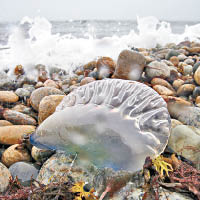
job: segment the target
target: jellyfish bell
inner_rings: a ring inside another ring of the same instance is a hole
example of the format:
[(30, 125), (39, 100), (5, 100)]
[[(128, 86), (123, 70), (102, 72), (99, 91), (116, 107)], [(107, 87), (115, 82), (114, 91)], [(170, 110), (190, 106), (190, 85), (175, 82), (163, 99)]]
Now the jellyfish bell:
[(93, 163), (99, 167), (111, 167), (117, 170), (128, 170), (135, 171), (142, 168), (144, 161), (147, 156), (155, 157), (164, 151), (167, 144), (170, 132), (170, 120), (165, 101), (152, 89), (144, 84), (132, 81), (116, 79), (105, 79), (107, 80), (96, 81), (80, 87), (66, 96), (56, 109), (56, 112), (43, 121), (36, 131), (31, 137), (32, 144), (39, 147), (61, 150), (71, 153), (77, 153), (78, 156)]

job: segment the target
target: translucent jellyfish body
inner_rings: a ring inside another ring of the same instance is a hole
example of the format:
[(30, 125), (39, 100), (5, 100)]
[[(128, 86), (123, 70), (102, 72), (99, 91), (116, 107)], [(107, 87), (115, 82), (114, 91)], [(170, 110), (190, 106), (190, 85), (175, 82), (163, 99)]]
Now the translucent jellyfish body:
[(72, 153), (77, 153), (80, 158), (85, 161), (89, 161), (100, 167), (111, 167), (117, 170), (126, 170), (135, 171), (141, 169), (147, 156), (155, 157), (164, 151), (167, 144), (170, 132), (170, 119), (166, 104), (162, 98), (152, 89), (144, 84), (133, 81), (116, 79), (108, 79), (106, 80), (96, 81), (80, 87), (66, 96), (57, 108), (55, 113), (46, 119), (38, 128), (35, 133), (31, 135), (31, 143), (40, 148), (44, 148), (62, 150)]

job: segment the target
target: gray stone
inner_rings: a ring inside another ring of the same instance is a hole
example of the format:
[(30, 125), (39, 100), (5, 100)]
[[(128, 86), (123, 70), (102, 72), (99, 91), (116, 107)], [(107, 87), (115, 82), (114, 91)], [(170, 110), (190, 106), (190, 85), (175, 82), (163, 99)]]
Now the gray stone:
[(29, 97), (31, 94), (31, 92), (23, 88), (19, 88), (14, 92), (20, 97)]
[(200, 62), (196, 62), (193, 67), (193, 72), (194, 74), (200, 65)]
[(1, 71), (0, 74), (0, 89), (4, 89), (8, 90), (9, 89), (13, 89), (15, 85), (14, 82), (14, 78), (13, 80), (10, 76), (9, 78), (8, 75), (3, 71)]
[(15, 178), (17, 176), (19, 181), (20, 181), (21, 184), (25, 186), (29, 186), (31, 182), (31, 179), (36, 179), (37, 175), (38, 175), (39, 169), (31, 163), (23, 162), (17, 162), (15, 163), (9, 167), (9, 170), (13, 178)]
[(183, 66), (183, 74), (186, 75), (192, 75), (193, 71), (193, 67), (190, 65), (185, 65), (187, 66)]
[(170, 50), (167, 54), (165, 58), (167, 60), (168, 60), (173, 56), (178, 56), (180, 53), (174, 50)]

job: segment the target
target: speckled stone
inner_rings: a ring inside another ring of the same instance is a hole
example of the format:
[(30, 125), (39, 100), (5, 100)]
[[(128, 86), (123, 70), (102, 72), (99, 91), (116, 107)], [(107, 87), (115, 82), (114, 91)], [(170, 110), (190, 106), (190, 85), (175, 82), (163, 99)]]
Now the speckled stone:
[(89, 182), (93, 179), (94, 175), (97, 171), (97, 169), (92, 165), (84, 166), (82, 169), (80, 163), (78, 163), (77, 158), (72, 167), (72, 165), (73, 159), (66, 155), (61, 153), (56, 153), (58, 154), (55, 154), (46, 161), (43, 165), (41, 169), (37, 178), (37, 182), (38, 181), (43, 184), (47, 185), (51, 182), (57, 181), (61, 179), (68, 180), (68, 175), (76, 182), (80, 181)]
[(178, 96), (188, 96), (192, 94), (194, 89), (195, 89), (195, 85), (191, 84), (183, 84), (185, 85), (181, 85), (178, 90), (177, 93)]
[(153, 86), (153, 89), (161, 95), (172, 96), (174, 96), (175, 95), (173, 91), (164, 86), (160, 85), (157, 85)]
[(29, 134), (36, 130), (34, 126), (26, 125), (11, 125), (13, 126), (8, 126), (0, 127), (0, 144), (5, 144), (9, 145), (13, 144), (17, 144), (21, 142), (21, 139), (24, 134)]
[(56, 108), (62, 100), (63, 99), (65, 95), (48, 95), (50, 96), (45, 96), (41, 101), (39, 105), (38, 124), (39, 122), (39, 124), (43, 121), (49, 116), (54, 113)]
[(43, 87), (39, 88), (34, 91), (33, 92), (31, 95), (30, 99), (31, 105), (36, 111), (38, 111), (40, 102), (45, 96), (54, 95), (66, 95), (63, 92), (55, 88), (49, 87)]
[(9, 184), (9, 180), (11, 176), (10, 172), (5, 165), (0, 162), (0, 192), (2, 192), (6, 191), (7, 188)]
[(152, 86), (156, 85), (160, 85), (164, 86), (173, 91), (174, 91), (174, 90), (170, 83), (163, 79), (159, 78), (154, 78), (151, 80), (151, 84)]
[(19, 99), (19, 98), (14, 92), (10, 91), (0, 91), (0, 102), (14, 103), (18, 101)]
[(6, 165), (8, 167), (17, 162), (22, 161), (30, 161), (31, 159), (31, 157), (27, 149), (24, 149), (20, 144), (17, 144), (13, 145), (6, 149), (3, 154), (1, 159), (2, 163)]

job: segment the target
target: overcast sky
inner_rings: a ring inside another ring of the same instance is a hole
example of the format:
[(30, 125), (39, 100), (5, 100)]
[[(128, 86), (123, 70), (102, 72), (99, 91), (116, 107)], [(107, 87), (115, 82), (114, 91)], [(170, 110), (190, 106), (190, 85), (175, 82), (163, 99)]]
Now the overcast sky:
[(135, 19), (137, 15), (141, 17), (146, 16), (155, 16), (161, 19), (191, 21), (200, 21), (200, 0), (0, 0), (0, 21), (8, 21), (19, 20), (26, 16), (33, 17), (39, 15), (47, 18), (53, 20), (80, 19)]

